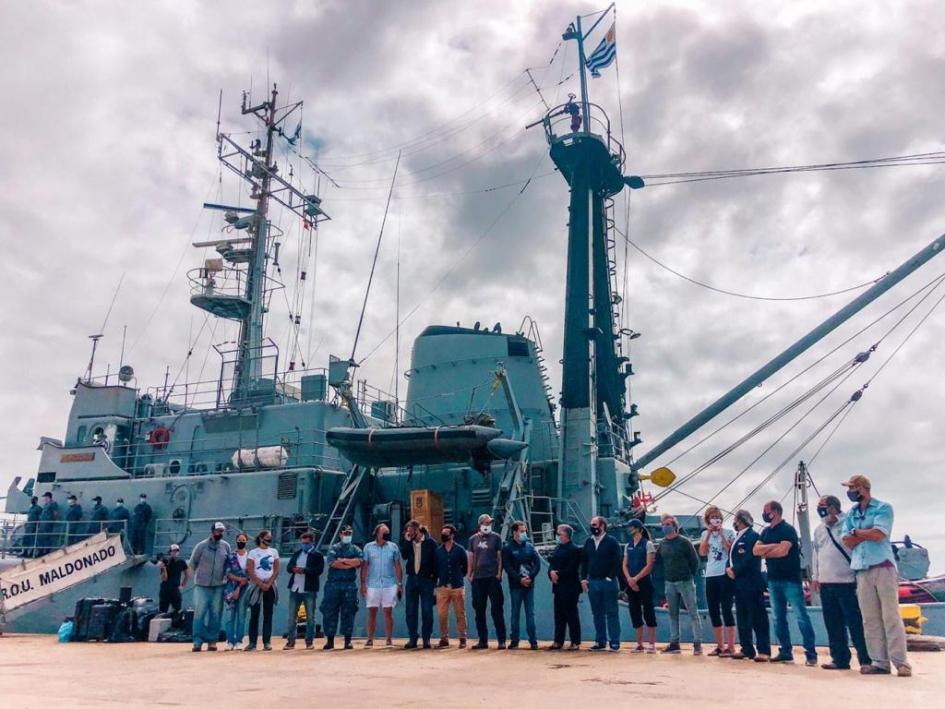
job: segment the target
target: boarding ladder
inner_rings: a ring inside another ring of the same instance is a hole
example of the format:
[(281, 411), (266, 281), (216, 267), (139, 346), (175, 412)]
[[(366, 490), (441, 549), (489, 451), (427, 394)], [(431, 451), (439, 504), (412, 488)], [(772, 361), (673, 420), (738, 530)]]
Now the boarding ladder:
[(346, 476), (342, 489), (335, 503), (328, 521), (319, 539), (319, 549), (326, 550), (337, 541), (340, 530), (348, 521), (359, 491), (364, 481), (369, 477), (370, 469), (359, 465), (354, 465)]

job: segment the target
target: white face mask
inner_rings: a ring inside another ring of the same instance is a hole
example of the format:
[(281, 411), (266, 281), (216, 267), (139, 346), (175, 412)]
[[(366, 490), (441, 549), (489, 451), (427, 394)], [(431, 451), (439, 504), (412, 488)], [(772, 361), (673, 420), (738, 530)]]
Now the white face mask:
[(721, 526), (722, 522), (723, 521), (719, 518), (714, 518), (710, 520), (711, 525), (714, 526)]
[(340, 538), (343, 544), (350, 544), (352, 540), (352, 536), (350, 535), (342, 535)]
[(492, 526), (490, 525), (480, 525), (480, 530), (483, 534), (487, 534), (491, 532), (492, 530)]

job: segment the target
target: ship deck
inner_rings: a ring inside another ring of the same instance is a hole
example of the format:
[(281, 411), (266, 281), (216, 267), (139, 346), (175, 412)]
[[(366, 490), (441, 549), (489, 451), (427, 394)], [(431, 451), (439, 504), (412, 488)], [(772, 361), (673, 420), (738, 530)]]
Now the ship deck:
[(404, 707), (559, 706), (626, 706), (628, 701), (674, 701), (673, 706), (726, 707), (738, 706), (798, 707), (868, 706), (879, 700), (894, 706), (937, 706), (945, 690), (945, 652), (910, 654), (915, 674), (910, 678), (862, 676), (855, 672), (830, 672), (802, 666), (766, 666), (707, 657), (612, 654), (529, 652), (475, 652), (457, 649), (416, 652), (380, 649), (325, 653), (318, 650), (281, 652), (282, 640), (275, 640), (273, 653), (192, 653), (188, 644), (139, 643), (116, 645), (88, 643), (60, 644), (50, 635), (7, 635), (0, 637), (0, 668), (2, 705), (19, 707), (258, 706), (372, 706)]

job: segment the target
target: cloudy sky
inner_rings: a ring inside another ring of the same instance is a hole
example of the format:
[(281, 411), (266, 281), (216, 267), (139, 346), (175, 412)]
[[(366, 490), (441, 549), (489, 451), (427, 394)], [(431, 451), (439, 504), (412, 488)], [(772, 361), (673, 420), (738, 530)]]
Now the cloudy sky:
[[(35, 472), (39, 435), (61, 436), (70, 400), (67, 391), (89, 360), (89, 335), (99, 330), (121, 281), (96, 364), (116, 368), (126, 325), (125, 357), (143, 386), (160, 384), (165, 376), (213, 379), (220, 365), (208, 345), (234, 339), (233, 328), (213, 327), (190, 304), (186, 272), (205, 257), (189, 243), (219, 234), (219, 217), (199, 208), (204, 199), (247, 200), (218, 168), (213, 141), (219, 94), (223, 90), (223, 128), (234, 133), (253, 129), (238, 114), (240, 90), (260, 99), (268, 81), (278, 81), (283, 100), (304, 100), (304, 148), (339, 185), (320, 184), (331, 220), (320, 231), (313, 300), (309, 291), (297, 349), (312, 367), (349, 352), (397, 149), (405, 151), (358, 356), (370, 354), (360, 373), (380, 388), (391, 389), (394, 374), (395, 264), (400, 240), (402, 339), (402, 370), (413, 338), (426, 324), (483, 321), (514, 329), (527, 313), (538, 320), (550, 363), (560, 358), (568, 189), (552, 168), (541, 133), (522, 129), (544, 109), (523, 71), (528, 66), (550, 105), (576, 90), (574, 46), (560, 45), (560, 35), (574, 15), (604, 8), (581, 2), (338, 2), (280, 3), (5, 2), (0, 9), (0, 87), (7, 108), (0, 115), (0, 235), (4, 248), (0, 278), (6, 313), (0, 339), (1, 482)], [(700, 3), (618, 2), (619, 80), (613, 65), (590, 88), (625, 137), (631, 173), (643, 174), (847, 161), (941, 150), (945, 51), (940, 34), (945, 12), (937, 2), (791, 2), (784, 8), (750, 2)], [(945, 165), (757, 177), (646, 188), (633, 194), (629, 221), (632, 240), (674, 270), (724, 289), (762, 296), (789, 297), (837, 290), (879, 277), (944, 232)], [(630, 251), (627, 324), (645, 335), (633, 342), (633, 395), (646, 448), (843, 304), (850, 296), (783, 302), (733, 298), (690, 284)], [(945, 570), (945, 533), (940, 527), (945, 447), (938, 429), (945, 390), (945, 307), (931, 316), (877, 378), (811, 468), (819, 489), (832, 492), (853, 471), (871, 475), (876, 495), (897, 505), (897, 530), (931, 547), (937, 570)], [(936, 298), (931, 298), (834, 395), (718, 499), (733, 505), (776, 467), (795, 445), (871, 375)], [(674, 464), (684, 474), (881, 336), (892, 317), (855, 339), (767, 404)], [(935, 260), (751, 397), (751, 404), (945, 269)], [(686, 490), (697, 497), (713, 496), (794, 420), (702, 473)], [(287, 296), (292, 301), (300, 235), (299, 225), (284, 217)], [(294, 346), (285, 302), (276, 295), (269, 333), (286, 352)], [(793, 462), (761, 489), (750, 506), (788, 491)], [(694, 502), (673, 494), (662, 508), (690, 512)]]

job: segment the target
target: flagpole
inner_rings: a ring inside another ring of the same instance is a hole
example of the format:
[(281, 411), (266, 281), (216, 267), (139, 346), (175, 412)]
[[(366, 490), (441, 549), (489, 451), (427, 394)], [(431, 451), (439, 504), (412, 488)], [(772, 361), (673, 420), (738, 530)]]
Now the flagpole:
[(580, 68), (580, 86), (584, 134), (590, 134), (590, 117), (586, 75), (586, 60), (584, 46), (584, 35), (582, 31), (581, 15), (576, 17), (576, 38), (578, 45), (578, 53)]

